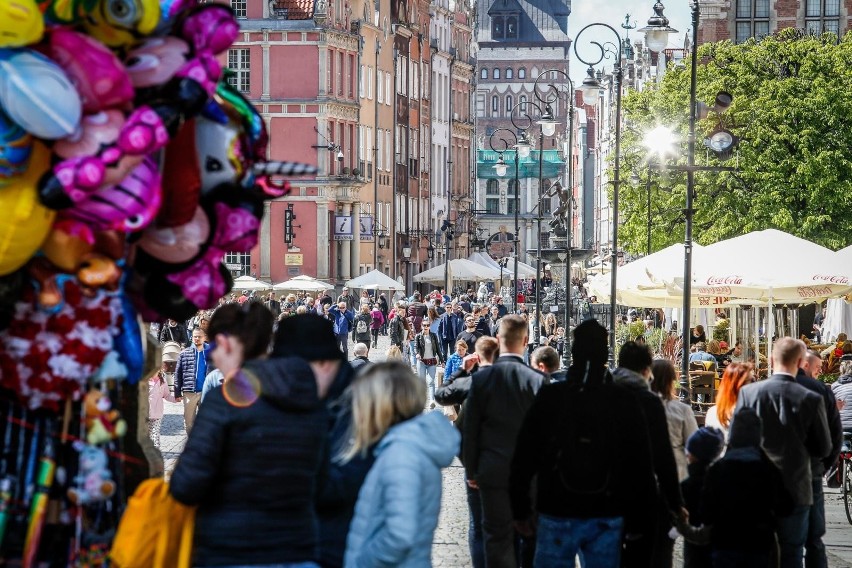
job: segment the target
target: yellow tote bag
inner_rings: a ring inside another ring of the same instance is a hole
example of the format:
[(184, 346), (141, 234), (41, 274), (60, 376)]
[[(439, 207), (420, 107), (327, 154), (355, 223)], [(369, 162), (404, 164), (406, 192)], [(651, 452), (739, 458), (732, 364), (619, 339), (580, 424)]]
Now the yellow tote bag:
[(130, 499), (119, 524), (110, 555), (113, 565), (117, 568), (190, 568), (191, 562), (195, 515), (195, 508), (186, 506), (173, 499), (169, 493), (167, 484), (163, 479), (155, 478), (142, 482)]

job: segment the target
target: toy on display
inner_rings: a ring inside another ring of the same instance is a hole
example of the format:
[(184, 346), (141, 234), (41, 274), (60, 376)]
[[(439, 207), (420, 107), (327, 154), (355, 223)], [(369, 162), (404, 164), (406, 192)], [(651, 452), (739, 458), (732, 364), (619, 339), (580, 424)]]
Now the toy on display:
[[(240, 34), (239, 25), (229, 5), (189, 0), (0, 0), (0, 206), (6, 214), (0, 228), (0, 406), (7, 421), (0, 425), (0, 500), (28, 507), (5, 517), (0, 527), (0, 563), (11, 559), (32, 567), (48, 547), (51, 554), (64, 548), (44, 545), (43, 526), (57, 521), (49, 502), (60, 498), (76, 518), (89, 518), (103, 531), (88, 549), (79, 533), (70, 549), (75, 566), (109, 542), (108, 518), (122, 509), (124, 474), (118, 470), (129, 458), (121, 449), (134, 430), (112, 406), (112, 401), (135, 421), (136, 408), (126, 409), (126, 393), (142, 379), (148, 365), (141, 321), (181, 320), (214, 306), (234, 285), (223, 260), (226, 253), (248, 253), (257, 243), (265, 201), (287, 194), (286, 176), (316, 174), (313, 165), (267, 161), (267, 134), (264, 120), (252, 104), (226, 80), (222, 57)], [(5, 544), (15, 541), (21, 546), (9, 556)]]

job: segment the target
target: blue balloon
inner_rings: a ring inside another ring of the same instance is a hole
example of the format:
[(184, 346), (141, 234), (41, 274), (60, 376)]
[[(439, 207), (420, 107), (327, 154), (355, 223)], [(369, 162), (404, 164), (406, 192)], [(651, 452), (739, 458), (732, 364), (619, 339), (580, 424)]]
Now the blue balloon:
[(137, 313), (124, 289), (124, 284), (128, 278), (129, 268), (125, 267), (120, 296), (122, 308), (122, 322), (121, 331), (115, 339), (113, 347), (126, 367), (127, 371), (127, 383), (136, 384), (141, 380), (145, 362), (142, 343), (143, 337), (141, 329), (139, 325)]

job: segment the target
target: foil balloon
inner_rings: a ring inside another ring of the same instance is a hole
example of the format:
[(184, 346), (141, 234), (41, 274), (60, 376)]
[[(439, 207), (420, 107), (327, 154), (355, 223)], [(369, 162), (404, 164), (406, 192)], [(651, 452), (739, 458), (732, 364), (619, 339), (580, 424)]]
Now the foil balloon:
[(6, 112), (10, 119), (34, 136), (45, 139), (58, 139), (71, 135), (79, 126), (82, 113), (82, 105), (76, 90), (61, 68), (46, 57), (32, 50), (0, 48), (0, 107)]
[(82, 25), (90, 35), (105, 45), (115, 49), (132, 45), (142, 37), (149, 35), (154, 31), (160, 19), (160, 6), (158, 0), (97, 0), (93, 9), (88, 14)]
[(36, 43), (42, 38), (44, 27), (43, 18), (38, 6), (34, 0), (4, 0), (0, 5), (0, 47), (21, 47)]
[(131, 384), (137, 384), (142, 377), (144, 365), (144, 353), (142, 345), (144, 335), (140, 328), (138, 316), (128, 295), (120, 294), (122, 312), (121, 325), (121, 331), (115, 336), (113, 348), (127, 369), (127, 381)]
[(0, 224), (0, 275), (8, 274), (18, 269), (26, 263), (38, 249), (47, 236), (55, 216), (54, 212), (42, 206), (38, 199), (36, 184), (39, 177), (49, 164), (49, 152), (41, 143), (35, 143), (30, 165), (24, 175), (0, 190), (0, 211), (4, 211), (4, 222)]
[(33, 141), (32, 136), (11, 120), (0, 109), (0, 188), (24, 172), (28, 164), (32, 150)]
[(133, 86), (121, 61), (104, 45), (85, 35), (68, 29), (59, 28), (51, 32), (49, 44), (49, 55), (66, 73), (75, 87), (81, 99), (83, 110), (88, 114), (107, 108), (123, 106), (131, 102), (135, 96)]
[(85, 15), (92, 10), (97, 2), (97, 0), (38, 0), (38, 4), (46, 22), (53, 24), (68, 24), (77, 23), (83, 19)]

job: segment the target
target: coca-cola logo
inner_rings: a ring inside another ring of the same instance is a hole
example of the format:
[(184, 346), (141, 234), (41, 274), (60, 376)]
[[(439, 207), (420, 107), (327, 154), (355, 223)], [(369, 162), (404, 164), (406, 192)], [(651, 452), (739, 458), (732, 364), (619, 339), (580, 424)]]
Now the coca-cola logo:
[(830, 287), (805, 286), (797, 288), (798, 295), (802, 298), (814, 298), (827, 296), (832, 295), (832, 291)]
[(728, 286), (713, 286), (711, 287), (698, 287), (696, 292), (700, 295), (705, 295), (718, 296), (716, 295), (731, 296), (731, 288)]
[(814, 275), (812, 279), (815, 281), (824, 282), (832, 284), (847, 285), (849, 284), (849, 280), (846, 276), (832, 275)]
[(742, 285), (742, 277), (735, 275), (729, 275), (727, 276), (711, 276), (707, 279), (706, 284), (710, 286), (719, 286)]

